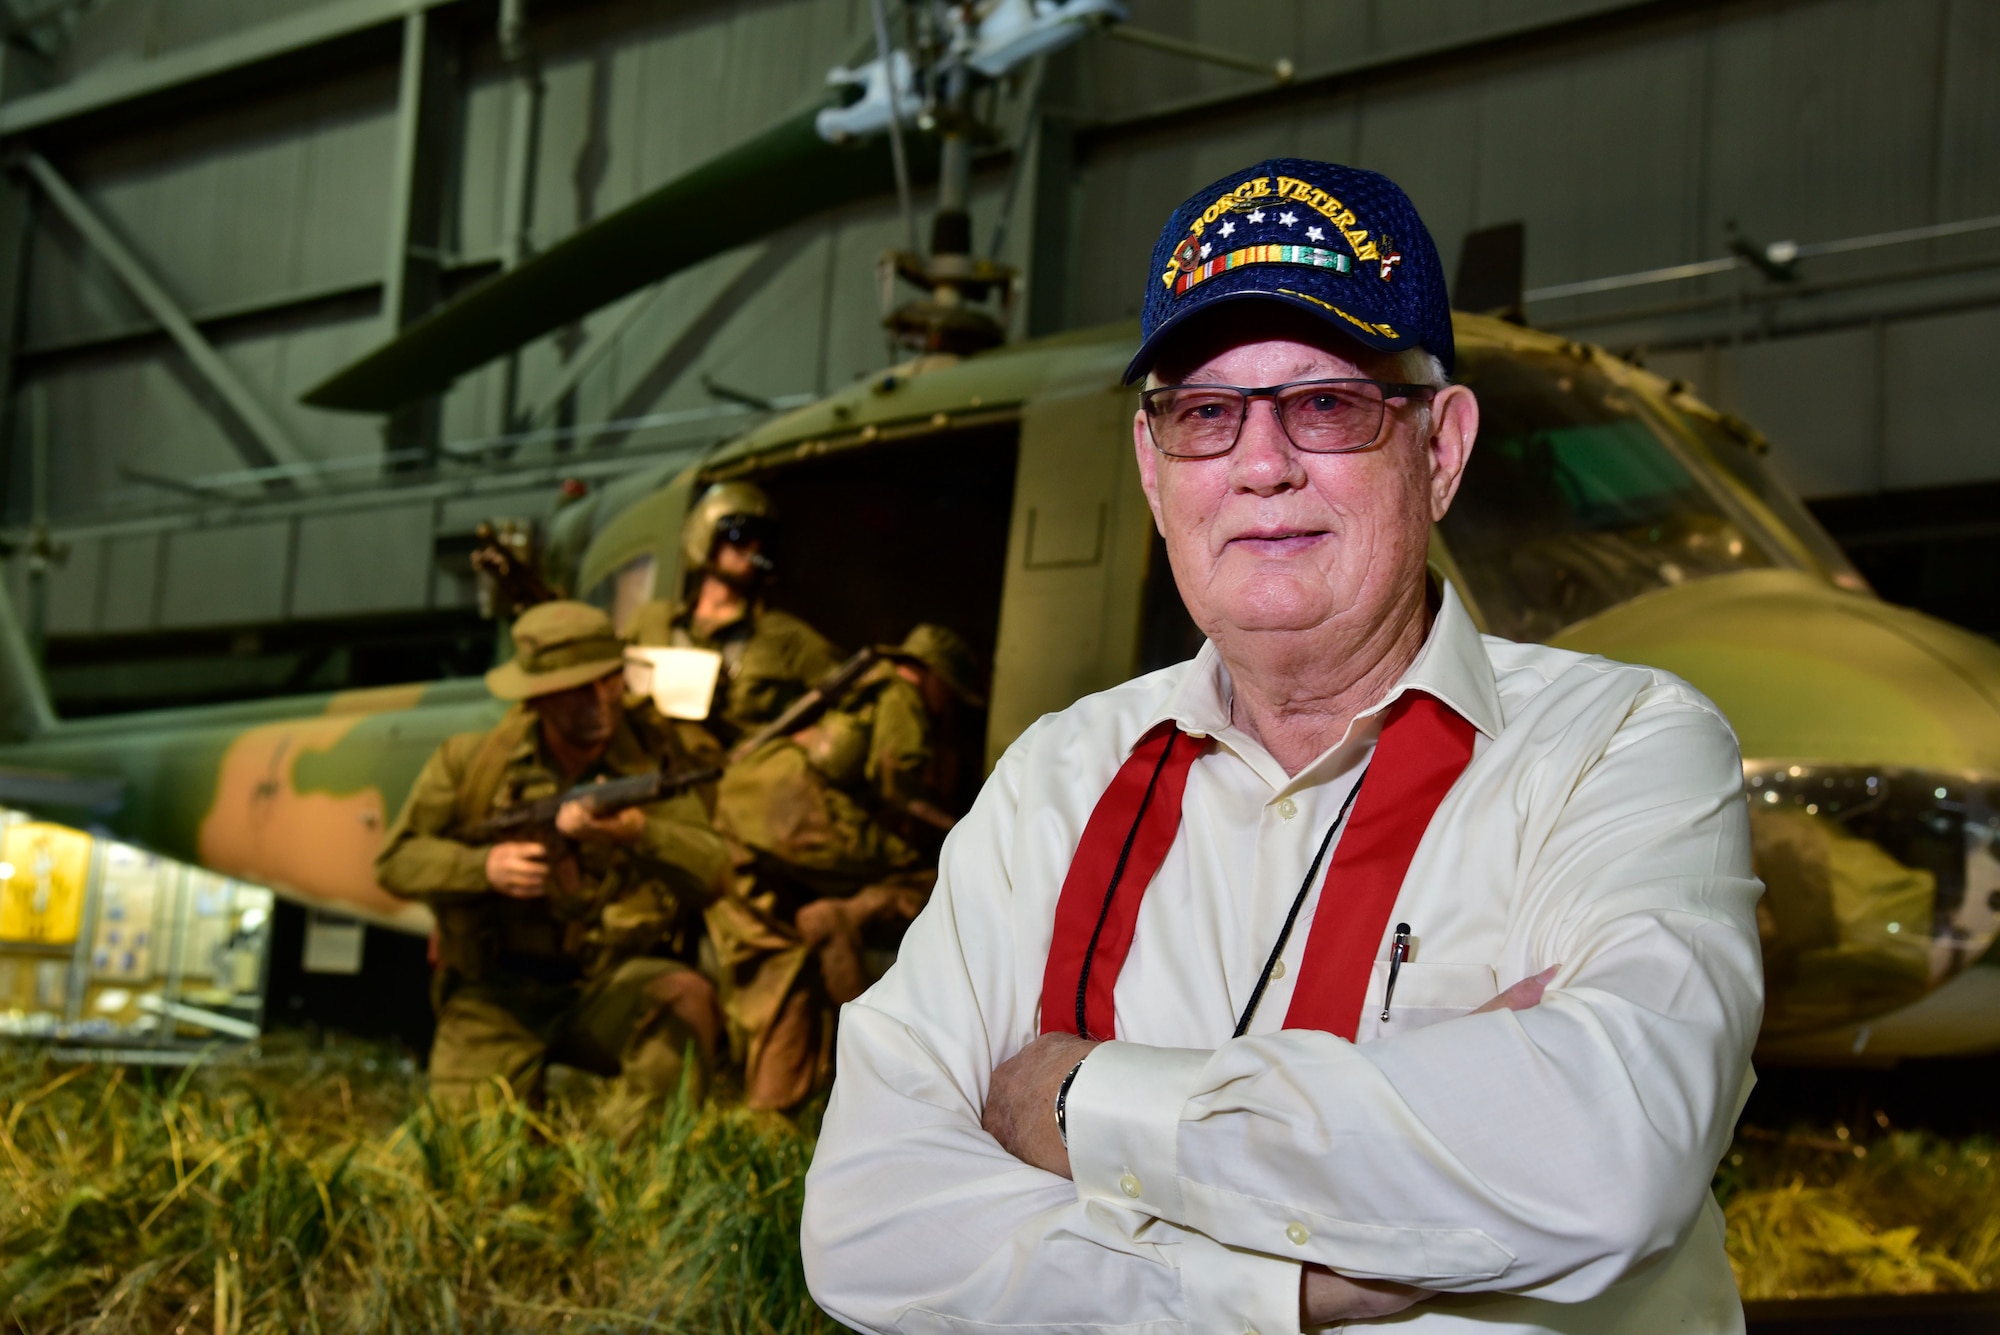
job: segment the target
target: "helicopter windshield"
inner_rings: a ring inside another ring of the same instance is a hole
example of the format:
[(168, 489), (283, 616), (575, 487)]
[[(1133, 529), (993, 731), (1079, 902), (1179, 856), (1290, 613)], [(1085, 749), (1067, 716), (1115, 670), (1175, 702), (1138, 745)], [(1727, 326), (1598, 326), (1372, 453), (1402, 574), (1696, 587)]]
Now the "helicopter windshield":
[(1642, 593), (1732, 571), (1792, 564), (1779, 545), (1715, 483), (1692, 466), (1682, 446), (1657, 427), (1628, 392), (1588, 365), (1556, 354), (1465, 350), (1459, 376), (1478, 396), (1481, 418), (1478, 440), (1463, 483), (1440, 532), (1491, 633), (1523, 641), (1547, 639), (1578, 621)]
[(1702, 448), (1770, 513), (1837, 585), (1857, 591), (1867, 591), (1867, 582), (1798, 496), (1779, 477), (1755, 444), (1756, 435), (1734, 419), (1726, 419), (1699, 407), (1676, 403), (1676, 415), (1700, 443)]

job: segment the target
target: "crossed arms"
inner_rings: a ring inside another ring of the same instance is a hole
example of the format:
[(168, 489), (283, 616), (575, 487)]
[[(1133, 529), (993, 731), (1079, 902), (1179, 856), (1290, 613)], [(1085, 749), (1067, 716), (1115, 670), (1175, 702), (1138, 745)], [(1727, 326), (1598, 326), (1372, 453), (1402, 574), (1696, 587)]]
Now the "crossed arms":
[(1052, 898), (1029, 900), (1014, 884), (1028, 737), (1007, 757), (946, 849), (938, 889), (887, 979), (842, 1014), (838, 1081), (810, 1179), (803, 1236), (808, 1277), (819, 1302), (846, 1322), (873, 1331), (965, 1330), (1008, 1325), (1067, 1329), (1297, 1331), (1303, 1269), (1441, 1292), (1526, 1294), (1563, 1303), (1588, 1299), (1678, 1244), (1696, 1218), (1730, 1129), (1762, 1003), (1746, 825), (1734, 741), (1710, 713), (1672, 701), (1634, 720), (1574, 787), (1522, 875), (1537, 891), (1510, 933), (1536, 967), (1562, 966), (1539, 1006), (1472, 1015), (1361, 1046), (1309, 1030), (1252, 1035), (1206, 1051), (1111, 1043), (1094, 1050), (1069, 1097), (1071, 1181), (1014, 1156), (982, 1126), (996, 1070), (1031, 1043)]

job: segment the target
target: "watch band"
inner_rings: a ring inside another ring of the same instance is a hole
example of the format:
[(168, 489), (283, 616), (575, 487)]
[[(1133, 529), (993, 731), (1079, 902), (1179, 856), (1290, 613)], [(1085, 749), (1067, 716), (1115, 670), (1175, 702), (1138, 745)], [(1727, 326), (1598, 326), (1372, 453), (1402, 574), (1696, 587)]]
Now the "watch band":
[(1082, 1059), (1071, 1069), (1060, 1084), (1054, 1100), (1054, 1113), (1061, 1143), (1067, 1149), (1066, 1101), (1072, 1085), (1083, 1064)]

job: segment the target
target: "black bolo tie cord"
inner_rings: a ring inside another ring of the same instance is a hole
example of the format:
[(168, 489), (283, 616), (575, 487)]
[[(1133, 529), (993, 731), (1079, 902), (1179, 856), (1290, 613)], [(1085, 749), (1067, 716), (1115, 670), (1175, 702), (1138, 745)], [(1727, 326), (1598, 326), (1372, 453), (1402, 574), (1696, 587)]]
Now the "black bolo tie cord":
[(1296, 922), (1336, 834), (1340, 830), (1366, 779), (1368, 773), (1366, 768), (1344, 800), (1335, 819), (1330, 825), (1297, 892), (1274, 946), (1233, 1033), (1232, 1038), (1240, 1038), (1245, 1035), (1268, 986), (1273, 972), (1285, 949)]

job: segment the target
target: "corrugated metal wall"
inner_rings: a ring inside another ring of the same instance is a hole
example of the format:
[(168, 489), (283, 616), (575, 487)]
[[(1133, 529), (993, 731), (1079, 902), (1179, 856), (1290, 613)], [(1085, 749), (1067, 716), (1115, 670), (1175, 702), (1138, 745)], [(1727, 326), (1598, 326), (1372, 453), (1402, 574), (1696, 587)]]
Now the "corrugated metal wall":
[[(72, 635), (285, 621), (457, 605), (467, 585), (438, 573), (435, 540), (493, 514), (546, 516), (564, 470), (608, 474), (732, 429), (702, 377), (764, 397), (819, 393), (883, 362), (873, 261), (901, 237), (893, 200), (845, 209), (708, 263), (586, 321), (585, 335), (624, 330), (564, 404), (546, 402), (584, 338), (545, 339), (521, 355), (517, 407), (576, 427), (570, 453), (536, 443), (436, 472), (385, 472), (379, 423), (298, 407), (298, 393), (384, 337), (378, 290), (390, 259), (399, 67), (394, 27), (218, 100), (80, 121), (29, 136), (192, 316), (311, 458), (337, 465), (330, 497), (228, 476), (271, 462), (64, 221), (42, 206), (31, 224), (8, 437), (5, 521), (17, 530), (29, 517), (34, 424), (47, 423), (50, 523), (70, 552), (51, 582), (50, 633)], [(1469, 228), (1524, 219), (1530, 290), (1728, 254), (1731, 237), (1819, 242), (2000, 213), (2000, 10), (1983, 0), (1795, 0), (1791, 3), (1619, 4), (1586, 0), (1134, 0), (1134, 23), (1233, 52), (1293, 59), (1303, 76), (1294, 88), (1100, 37), (1059, 61), (1047, 110), (1074, 133), (1074, 171), (1040, 174), (1067, 208), (1020, 198), (1006, 258), (1061, 267), (1068, 291), (1036, 323), (1089, 324), (1133, 315), (1157, 223), (1191, 189), (1251, 159), (1280, 154), (1332, 157), (1389, 172), (1411, 190), (1451, 264)], [(2000, 478), (2000, 440), (1979, 391), (2000, 342), (2000, 230), (1808, 261), (1789, 285), (1744, 269), (1687, 282), (1530, 303), (1532, 318), (1639, 355), (1769, 432), (1783, 468), (1813, 496)], [(797, 109), (867, 36), (867, 0), (770, 0), (745, 4), (603, 0), (528, 9), (543, 82), (532, 235), (544, 245)], [(501, 61), (489, 7), (460, 3), (432, 11), (462, 55), (449, 154), (445, 262), (463, 280), (488, 271), (504, 247), (513, 75)], [(57, 76), (73, 80), (189, 48), (313, 6), (217, 0), (111, 0), (85, 18)], [(503, 433), (505, 369), (498, 364), (463, 380), (444, 402), (443, 440), (473, 443)], [(1002, 179), (980, 177), (978, 235), (989, 235)], [(754, 221), (760, 192), (715, 203)], [(603, 426), (652, 415), (676, 417), (665, 426)], [(1030, 217), (1068, 221), (1031, 235)]]
[[(1105, 43), (1090, 52), (1088, 116), (1126, 120), (1095, 135), (1082, 170), (1078, 318), (1090, 322), (1134, 315), (1148, 246), (1166, 209), (1222, 171), (1260, 155), (1325, 156), (1386, 172), (1407, 188), (1436, 236), (1450, 272), (1467, 230), (1518, 218), (1527, 224), (1526, 285), (1533, 289), (1728, 255), (1731, 223), (1756, 242), (1834, 240), (2000, 214), (2000, 8), (1975, 0), (1820, 0), (1816, 3), (1657, 7), (1629, 25), (1356, 78), (1291, 100), (1146, 123), (1144, 107), (1215, 92), (1168, 57)], [(1739, 273), (1585, 301), (1530, 303), (1532, 319), (1639, 355), (1770, 434), (1780, 466), (1810, 496), (2000, 479), (2000, 435), (1983, 408), (1982, 371), (2000, 352), (2000, 230), (1806, 263), (1801, 277), (1849, 287), (1785, 302), (1775, 318), (1764, 319), (1768, 282)], [(1478, 32), (1499, 7), (1524, 21), (1537, 6), (1395, 5), (1362, 6), (1220, 6), (1184, 3), (1141, 9), (1156, 24), (1169, 12), (1220, 45), (1304, 52), (1303, 66), (1450, 37), (1454, 21)]]

